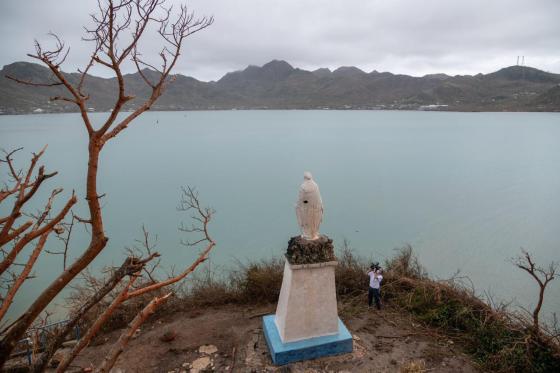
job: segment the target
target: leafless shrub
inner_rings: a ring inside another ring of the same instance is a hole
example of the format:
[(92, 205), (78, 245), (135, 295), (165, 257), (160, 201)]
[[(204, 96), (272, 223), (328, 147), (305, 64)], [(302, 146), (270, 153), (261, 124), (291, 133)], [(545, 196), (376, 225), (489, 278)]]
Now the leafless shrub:
[(411, 278), (422, 278), (426, 276), (425, 270), (420, 264), (417, 258), (413, 253), (412, 247), (408, 244), (403, 247), (397, 250), (397, 255), (392, 258), (386, 262), (385, 266), (387, 271), (391, 272), (396, 276), (403, 276)]
[(558, 264), (552, 261), (546, 269), (537, 265), (531, 256), (527, 251), (522, 250), (522, 255), (513, 260), (514, 265), (528, 273), (535, 281), (539, 285), (538, 301), (532, 313), (533, 328), (536, 333), (540, 333), (541, 329), (539, 321), (539, 316), (544, 300), (544, 294), (547, 287), (551, 281), (555, 279), (556, 273), (558, 269)]

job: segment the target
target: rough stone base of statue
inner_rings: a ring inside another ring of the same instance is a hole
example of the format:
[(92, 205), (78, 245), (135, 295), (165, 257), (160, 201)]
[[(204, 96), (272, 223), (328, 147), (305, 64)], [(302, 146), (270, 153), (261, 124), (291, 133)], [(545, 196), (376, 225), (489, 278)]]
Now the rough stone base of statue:
[(300, 237), (295, 237), (290, 240), (287, 252), (282, 285), (277, 308), (275, 315), (268, 315), (263, 318), (263, 329), (273, 362), (277, 365), (283, 365), (293, 362), (344, 353), (352, 352), (352, 336), (339, 318), (337, 312), (335, 281), (335, 268), (337, 264), (331, 240), (324, 235), (315, 240), (306, 240)]

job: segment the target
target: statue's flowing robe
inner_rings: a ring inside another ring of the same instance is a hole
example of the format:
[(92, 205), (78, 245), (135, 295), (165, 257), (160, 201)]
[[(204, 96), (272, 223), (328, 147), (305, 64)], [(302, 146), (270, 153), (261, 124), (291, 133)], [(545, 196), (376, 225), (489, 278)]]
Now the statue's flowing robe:
[(298, 223), (302, 232), (302, 237), (306, 239), (317, 239), (319, 236), (319, 227), (322, 221), (323, 211), (323, 207), (318, 185), (311, 179), (305, 179), (305, 180), (300, 187), (298, 201), (296, 205), (296, 214)]

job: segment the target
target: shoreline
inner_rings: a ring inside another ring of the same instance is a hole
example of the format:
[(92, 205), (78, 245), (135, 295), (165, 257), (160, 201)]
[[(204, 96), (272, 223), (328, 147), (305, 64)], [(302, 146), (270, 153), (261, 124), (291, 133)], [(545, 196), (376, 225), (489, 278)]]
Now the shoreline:
[[(560, 110), (553, 111), (541, 110), (532, 110), (530, 111), (524, 110), (441, 110), (407, 109), (382, 109), (354, 108), (349, 109), (341, 108), (255, 108), (206, 108), (202, 109), (167, 110), (151, 110), (148, 112), (211, 112), (234, 111), (361, 111), (374, 112), (378, 111), (387, 112), (419, 112), (442, 113), (548, 113), (555, 114), (560, 113)], [(45, 112), (36, 112), (10, 113), (0, 112), (0, 116), (12, 116), (35, 115), (68, 114), (79, 114), (79, 111)], [(111, 111), (90, 111), (89, 114), (109, 114)], [(132, 110), (123, 110), (122, 113), (127, 113), (132, 112)]]

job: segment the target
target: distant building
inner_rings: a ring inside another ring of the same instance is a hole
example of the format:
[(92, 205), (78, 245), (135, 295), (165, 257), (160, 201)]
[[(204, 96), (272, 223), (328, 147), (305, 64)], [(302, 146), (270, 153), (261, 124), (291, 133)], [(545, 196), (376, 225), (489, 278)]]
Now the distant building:
[(438, 110), (438, 109), (447, 107), (449, 105), (441, 104), (431, 104), (429, 105), (423, 105), (418, 108), (420, 110)]

